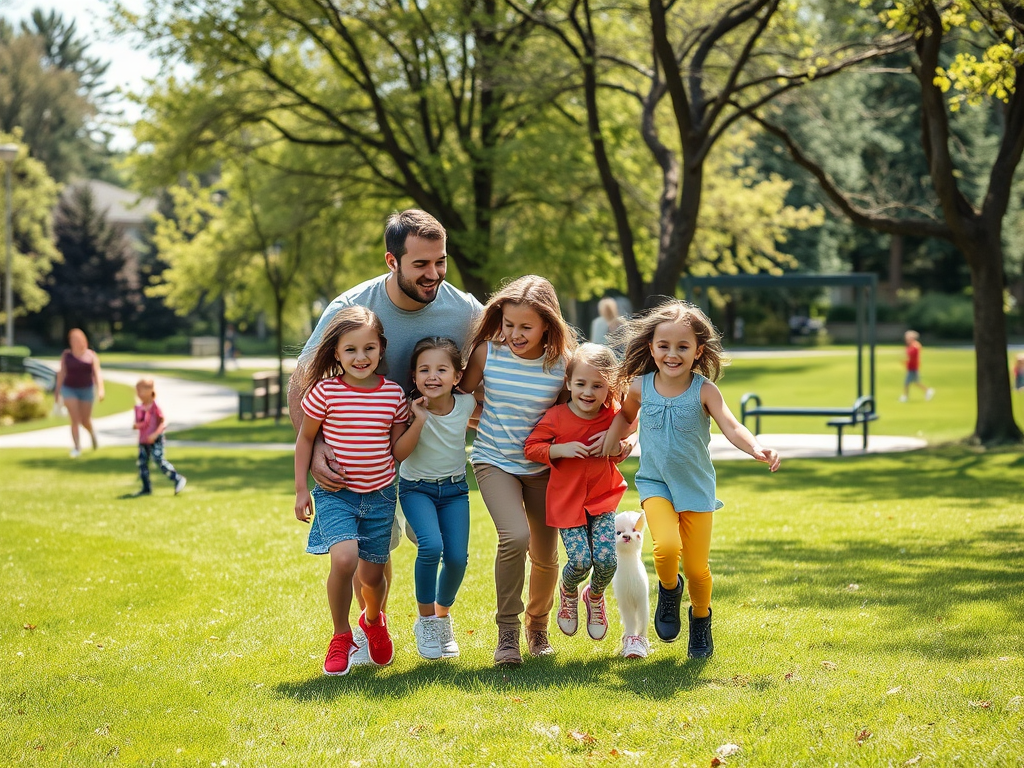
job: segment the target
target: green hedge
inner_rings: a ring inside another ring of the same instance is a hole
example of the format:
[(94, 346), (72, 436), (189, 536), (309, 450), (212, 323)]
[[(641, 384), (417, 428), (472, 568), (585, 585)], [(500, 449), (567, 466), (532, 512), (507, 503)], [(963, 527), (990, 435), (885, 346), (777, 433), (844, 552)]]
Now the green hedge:
[(28, 375), (0, 374), (0, 426), (45, 417), (47, 413), (47, 405), (44, 390)]
[(905, 319), (909, 328), (945, 339), (960, 340), (970, 340), (973, 336), (973, 306), (970, 296), (932, 293), (925, 295), (907, 308)]

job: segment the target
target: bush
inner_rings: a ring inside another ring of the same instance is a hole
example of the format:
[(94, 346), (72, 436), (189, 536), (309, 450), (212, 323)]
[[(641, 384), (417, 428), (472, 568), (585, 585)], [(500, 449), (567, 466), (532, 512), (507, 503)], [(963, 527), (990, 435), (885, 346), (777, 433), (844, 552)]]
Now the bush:
[(906, 313), (906, 321), (909, 327), (921, 332), (947, 339), (971, 339), (973, 335), (973, 308), (972, 301), (968, 296), (934, 293), (923, 295), (917, 302), (908, 307)]
[(25, 346), (9, 346), (0, 345), (0, 355), (23, 358), (31, 356), (31, 352), (29, 348)]
[(7, 424), (41, 418), (47, 416), (47, 405), (44, 391), (31, 377), (15, 375), (0, 375), (0, 424)]
[(790, 327), (786, 320), (776, 315), (767, 315), (764, 319), (756, 323), (749, 323), (745, 325), (744, 341), (752, 345), (769, 345), (776, 346), (787, 345), (790, 340)]

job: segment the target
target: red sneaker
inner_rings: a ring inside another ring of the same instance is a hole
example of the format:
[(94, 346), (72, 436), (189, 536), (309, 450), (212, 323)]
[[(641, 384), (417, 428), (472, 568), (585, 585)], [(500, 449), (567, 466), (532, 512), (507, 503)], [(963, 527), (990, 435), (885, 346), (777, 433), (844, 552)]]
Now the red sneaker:
[(353, 642), (353, 635), (351, 631), (333, 635), (327, 653), (323, 668), (326, 675), (337, 676), (342, 676), (347, 674), (350, 668), (350, 660), (359, 647)]
[(381, 611), (378, 622), (371, 625), (366, 621), (365, 610), (359, 617), (358, 624), (365, 634), (367, 639), (368, 653), (371, 661), (378, 666), (388, 665), (392, 662), (394, 655), (394, 647), (388, 632), (386, 615)]

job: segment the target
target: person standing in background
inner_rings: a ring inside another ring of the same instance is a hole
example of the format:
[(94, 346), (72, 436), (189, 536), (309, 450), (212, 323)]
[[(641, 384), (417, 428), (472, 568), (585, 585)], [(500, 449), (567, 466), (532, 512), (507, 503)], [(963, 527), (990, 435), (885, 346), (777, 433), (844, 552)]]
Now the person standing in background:
[(81, 454), (80, 431), (83, 427), (89, 433), (93, 449), (99, 448), (91, 419), (94, 400), (103, 401), (105, 393), (98, 355), (90, 349), (86, 335), (81, 329), (75, 328), (68, 333), (69, 347), (62, 354), (55, 384), (55, 401), (58, 405), (62, 403), (67, 409), (71, 424), (71, 430), (74, 446), (69, 456), (76, 458)]

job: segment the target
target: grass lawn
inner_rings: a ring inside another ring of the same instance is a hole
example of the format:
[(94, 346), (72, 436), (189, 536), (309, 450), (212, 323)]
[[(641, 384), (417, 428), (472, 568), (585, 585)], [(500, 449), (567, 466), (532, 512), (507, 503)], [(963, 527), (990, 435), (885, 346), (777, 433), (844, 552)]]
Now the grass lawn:
[(710, 765), (717, 748), (730, 742), (740, 747), (727, 766), (1019, 765), (1024, 751), (1024, 540), (1020, 487), (1024, 458), (1020, 450), (982, 453), (954, 446), (916, 454), (786, 462), (775, 477), (749, 461), (719, 464), (719, 495), (727, 504), (717, 515), (713, 551), (716, 656), (705, 664), (685, 660), (685, 644), (659, 645), (649, 660), (628, 662), (615, 657), (618, 619), (612, 599), (610, 637), (600, 643), (552, 634), (557, 654), (510, 670), (492, 668), (494, 530), (475, 490), (470, 567), (455, 612), (461, 659), (427, 663), (416, 656), (413, 638), (412, 545), (397, 549), (390, 616), (398, 657), (387, 669), (358, 668), (345, 678), (325, 678), (320, 670), (330, 631), (323, 587), (328, 562), (302, 553), (307, 529), (291, 515), (291, 457), (286, 453), (178, 449), (169, 457), (191, 480), (181, 497), (156, 475), (154, 497), (138, 501), (117, 498), (135, 488), (134, 450), (111, 447), (71, 463), (57, 450), (0, 450), (0, 764), (36, 766), (355, 766), (430, 765), (475, 766)]
[[(93, 419), (105, 416), (131, 410), (135, 403), (135, 391), (133, 387), (109, 381), (104, 379), (105, 399), (101, 402), (94, 402)], [(21, 422), (5, 426), (0, 426), (0, 435), (13, 434), (69, 424), (68, 416), (48, 416), (44, 418), (27, 422)], [(46, 394), (47, 413), (52, 412), (53, 402), (53, 394)]]

